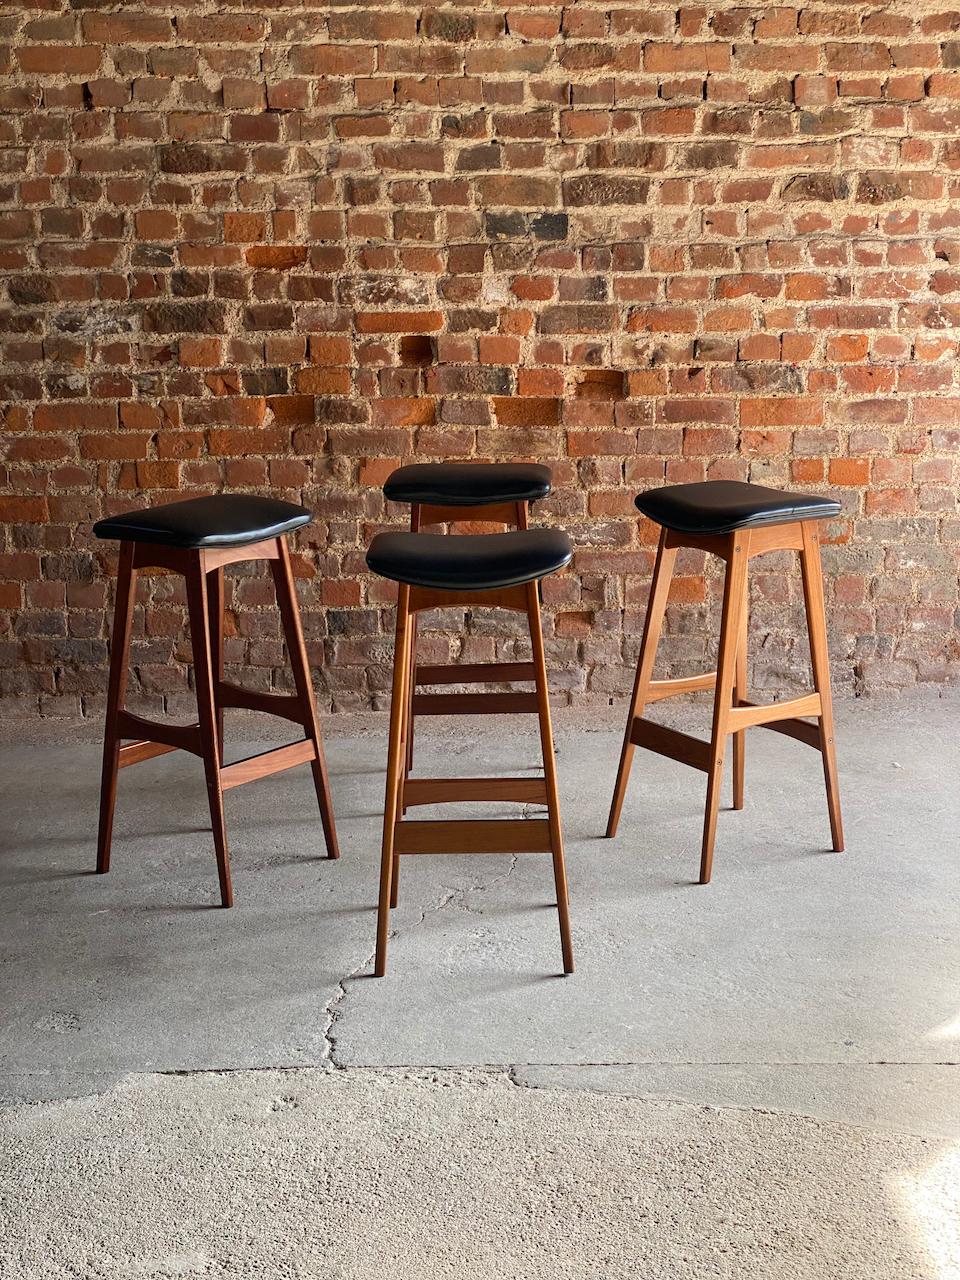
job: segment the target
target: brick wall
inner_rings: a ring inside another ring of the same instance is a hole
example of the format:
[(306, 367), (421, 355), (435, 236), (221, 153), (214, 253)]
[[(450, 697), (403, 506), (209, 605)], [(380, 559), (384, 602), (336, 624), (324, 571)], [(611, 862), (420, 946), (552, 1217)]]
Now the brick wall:
[[(574, 572), (547, 584), (550, 648), (558, 697), (601, 706), (628, 688), (652, 561), (654, 530), (635, 521), (632, 493), (658, 484), (727, 476), (836, 493), (844, 516), (827, 529), (828, 600), (838, 683), (849, 691), (941, 681), (957, 670), (960, 246), (960, 12), (935, 4), (815, 0), (802, 8), (765, 4), (463, 4), (247, 2), (231, 4), (26, 0), (0, 7), (0, 396), (6, 415), (0, 463), (0, 692), (27, 714), (97, 712), (104, 692), (111, 550), (90, 540), (99, 514), (217, 488), (280, 492), (311, 506), (318, 522), (298, 544), (306, 623), (326, 702), (345, 709), (382, 699), (391, 649), (389, 591), (363, 574), (363, 549), (372, 531), (402, 514), (385, 510), (378, 485), (402, 459), (540, 458), (554, 463), (558, 491), (540, 516), (566, 524), (579, 546)], [(144, 583), (134, 699), (156, 710), (185, 702), (182, 598), (172, 578)], [(796, 575), (785, 557), (758, 564), (754, 588), (755, 674), (764, 686), (792, 680), (802, 668)], [(230, 656), (262, 688), (286, 679), (266, 580), (241, 570), (233, 579)], [(665, 669), (683, 673), (703, 664), (716, 609), (717, 577), (692, 555), (683, 563), (664, 647)], [(482, 659), (513, 650), (511, 624), (477, 615), (462, 642), (438, 628), (426, 636), (429, 651)]]

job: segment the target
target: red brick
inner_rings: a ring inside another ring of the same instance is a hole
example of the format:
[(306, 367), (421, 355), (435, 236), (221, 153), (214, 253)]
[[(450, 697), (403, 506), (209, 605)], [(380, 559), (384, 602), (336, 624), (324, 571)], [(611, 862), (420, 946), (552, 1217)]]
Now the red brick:
[(13, 525), (31, 523), (45, 523), (49, 517), (47, 498), (41, 497), (11, 496), (0, 495), (0, 521)]
[(432, 425), (435, 419), (435, 401), (431, 398), (412, 398), (388, 398), (374, 400), (371, 405), (371, 418), (374, 424), (385, 426), (421, 426)]
[(901, 516), (910, 516), (916, 511), (917, 503), (916, 495), (912, 489), (906, 488), (870, 489), (865, 496), (865, 510), (868, 515)]
[(131, 43), (161, 44), (171, 40), (173, 34), (171, 20), (160, 15), (119, 13), (113, 14), (83, 13), (81, 21), (84, 40), (91, 43), (124, 45)]
[(358, 333), (402, 333), (433, 332), (440, 330), (443, 324), (443, 314), (439, 311), (427, 311), (423, 312), (358, 312), (355, 319)]
[(16, 51), (16, 59), (24, 72), (45, 75), (94, 76), (101, 66), (102, 48), (92, 44), (80, 46), (62, 46), (50, 45), (24, 46)]
[(296, 375), (296, 391), (314, 395), (336, 395), (349, 393), (351, 386), (350, 370), (333, 367), (315, 366), (300, 369)]
[(671, 423), (688, 422), (734, 423), (736, 419), (736, 402), (729, 400), (710, 399), (698, 396), (689, 399), (673, 400), (664, 400), (658, 407), (658, 420)]
[(845, 334), (831, 336), (827, 341), (826, 353), (827, 359), (840, 362), (860, 361), (866, 358), (869, 345), (869, 340), (866, 334)]
[(267, 23), (264, 16), (231, 13), (207, 16), (187, 13), (180, 16), (177, 23), (177, 34), (182, 41), (200, 44), (240, 44), (261, 42), (266, 34)]
[(263, 269), (286, 270), (303, 265), (307, 258), (307, 246), (291, 245), (256, 245), (247, 249), (244, 256), (248, 265)]
[(673, 72), (688, 71), (717, 73), (728, 70), (730, 66), (731, 52), (729, 45), (688, 43), (678, 44), (660, 44), (652, 42), (644, 46), (644, 69), (649, 72)]
[(608, 431), (594, 431), (590, 432), (567, 432), (567, 450), (571, 457), (591, 457), (598, 455), (624, 456), (633, 452), (635, 441), (634, 435), (626, 432)]
[(867, 459), (837, 458), (829, 460), (829, 480), (831, 484), (842, 486), (854, 486), (865, 487), (869, 481), (869, 463)]
[(261, 240), (267, 235), (267, 223), (266, 216), (261, 213), (226, 213), (224, 217), (223, 226), (224, 239), (229, 242), (247, 243)]
[(109, 430), (117, 427), (118, 419), (118, 412), (116, 404), (73, 401), (54, 405), (39, 404), (35, 410), (33, 422), (35, 429), (41, 431), (68, 431)]
[(531, 426), (554, 425), (560, 422), (560, 399), (549, 398), (524, 396), (526, 397), (493, 397), (493, 406), (498, 424), (504, 426)]
[(740, 403), (740, 420), (742, 426), (820, 426), (823, 421), (823, 402), (816, 397), (792, 397), (758, 398), (745, 397)]
[(371, 75), (376, 68), (376, 49), (361, 45), (318, 45), (293, 47), (289, 57), (294, 71), (303, 75), (340, 77)]

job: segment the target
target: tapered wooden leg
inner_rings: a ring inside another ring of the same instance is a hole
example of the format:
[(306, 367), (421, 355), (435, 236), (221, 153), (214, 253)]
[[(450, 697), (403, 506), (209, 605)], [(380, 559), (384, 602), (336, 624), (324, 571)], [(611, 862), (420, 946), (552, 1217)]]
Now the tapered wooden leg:
[(122, 542), (120, 548), (111, 648), (110, 669), (105, 721), (97, 860), (97, 873), (109, 871), (114, 811), (116, 798), (120, 743), (116, 725), (117, 714), (123, 707), (126, 693), (129, 647), (135, 598), (137, 575), (133, 568), (134, 543)]
[[(733, 703), (736, 707), (741, 700), (746, 700), (748, 696), (748, 652), (749, 608), (744, 607), (736, 657)], [(733, 734), (733, 810), (742, 810), (744, 806), (745, 762), (746, 733), (743, 729)]]
[(634, 753), (634, 745), (630, 739), (634, 720), (642, 715), (649, 685), (651, 680), (677, 552), (676, 548), (667, 546), (667, 531), (663, 530), (661, 534), (651, 585), (634, 687), (628, 714), (617, 777), (605, 834), (609, 839), (616, 835)]
[(217, 735), (216, 702), (214, 697), (209, 628), (209, 605), (207, 595), (207, 578), (202, 552), (192, 553), (185, 576), (198, 708), (199, 727), (212, 827), (217, 859), (222, 907), (231, 907), (233, 903), (232, 885), (225, 828)]
[(208, 616), (217, 731), (218, 759), (221, 767), (223, 763), (224, 743), (224, 712), (220, 702), (220, 688), (224, 674), (224, 577), (222, 568), (217, 568), (207, 573)]
[(398, 817), (405, 758), (404, 723), (407, 711), (406, 686), (410, 660), (411, 624), (409, 609), (410, 587), (401, 584), (398, 598), (389, 744), (385, 794), (375, 966), (375, 976), (382, 977), (386, 972), (389, 918), (394, 862), (394, 829)]
[(738, 650), (740, 646), (746, 608), (746, 589), (749, 534), (741, 531), (729, 538), (720, 636), (711, 748), (700, 869), (700, 884), (710, 883), (729, 714), (732, 708)]
[[(417, 623), (418, 616), (415, 612), (409, 615), (408, 661), (404, 670), (403, 713), (400, 730), (401, 738), (401, 757), (404, 763), (397, 804), (399, 815), (405, 816), (407, 812), (405, 797), (407, 778), (406, 763), (408, 759), (408, 742), (413, 730), (413, 719), (412, 698), (416, 669)], [(400, 856), (394, 842), (392, 861), (390, 907), (397, 908), (399, 900), (400, 868)]]
[(833, 848), (837, 852), (843, 852), (844, 846), (835, 745), (835, 736), (829, 666), (828, 642), (825, 621), (825, 607), (819, 542), (817, 528), (813, 522), (801, 522), (803, 548), (801, 554), (801, 563), (804, 597), (810, 644), (814, 686), (821, 698), (821, 714), (819, 718), (820, 746), (823, 764)]
[[(412, 619), (413, 637), (410, 655), (410, 669), (407, 688), (407, 698), (408, 706), (406, 722), (406, 737), (404, 777), (408, 776), (413, 769), (414, 745), (414, 724), (413, 701), (416, 691), (416, 642), (418, 622), (418, 616), (414, 614)], [(411, 504), (410, 532), (419, 532), (421, 525), (421, 511), (420, 504)]]
[(405, 748), (405, 776), (409, 775), (413, 767), (414, 725), (413, 700), (416, 692), (416, 642), (418, 626), (418, 618), (416, 614), (411, 617), (412, 638), (409, 667), (406, 680), (407, 711), (406, 722), (407, 730)]
[(563, 968), (565, 974), (574, 973), (574, 963), (569, 912), (569, 896), (563, 846), (556, 767), (552, 730), (549, 689), (541, 622), (538, 583), (534, 582), (527, 585), (528, 615), (533, 654), (540, 735), (547, 797), (547, 805), (561, 941)]
[(280, 537), (277, 541), (279, 557), (270, 562), (287, 647), (296, 690), (303, 716), (303, 724), (306, 735), (314, 744), (315, 758), (311, 763), (324, 834), (328, 858), (336, 859), (340, 856), (328, 775), (313, 687), (302, 629), (294, 579), (286, 540)]
[[(411, 640), (408, 670), (405, 674), (405, 687), (406, 709), (404, 723), (404, 782), (412, 771), (413, 763), (414, 712), (413, 703), (416, 692), (418, 614), (411, 614)], [(402, 804), (402, 814), (407, 814), (406, 806)], [(396, 882), (393, 889), (396, 896)], [(395, 900), (392, 905), (396, 905)]]

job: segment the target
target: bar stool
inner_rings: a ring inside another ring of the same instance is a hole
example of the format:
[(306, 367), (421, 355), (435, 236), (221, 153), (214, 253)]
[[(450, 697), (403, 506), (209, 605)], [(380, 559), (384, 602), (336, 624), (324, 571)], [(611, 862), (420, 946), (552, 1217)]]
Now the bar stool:
[[(549, 496), (553, 480), (548, 466), (532, 463), (451, 462), (406, 465), (392, 472), (383, 486), (384, 496), (391, 501), (410, 505), (410, 530), (417, 533), (423, 526), (462, 521), (508, 525), (520, 530), (528, 529), (529, 504)], [(467, 664), (417, 665), (415, 656), (417, 621), (414, 616), (414, 641), (411, 647), (412, 669), (408, 687), (409, 719), (404, 770), (407, 777), (413, 768), (415, 717), (419, 714), (439, 714), (458, 709), (452, 702), (458, 695), (425, 695), (417, 693), (418, 688), (448, 684), (499, 683), (517, 679), (516, 664)]]
[[(564, 973), (574, 969), (546, 667), (540, 615), (539, 580), (567, 566), (573, 555), (568, 536), (555, 528), (480, 535), (446, 535), (400, 532), (378, 534), (370, 544), (366, 562), (373, 572), (399, 584), (382, 850), (375, 973), (379, 977), (386, 973), (389, 910), (398, 902), (399, 860), (401, 854), (549, 852), (552, 856), (559, 916)], [(534, 682), (535, 693), (476, 693), (460, 709), (465, 712), (537, 713), (544, 770), (543, 779), (501, 778), (408, 779), (403, 765), (411, 715), (408, 686), (412, 681), (413, 618), (424, 609), (476, 605), (517, 611), (527, 614), (534, 661), (516, 665), (512, 679)], [(547, 819), (523, 819), (403, 821), (404, 808), (458, 801), (511, 801), (546, 805)]]
[[(745, 729), (755, 726), (766, 727), (818, 749), (822, 756), (833, 850), (843, 850), (823, 588), (817, 522), (838, 516), (841, 506), (834, 499), (783, 491), (735, 481), (716, 481), (659, 488), (636, 497), (636, 507), (661, 527), (634, 688), (606, 833), (609, 838), (616, 834), (635, 747), (640, 746), (705, 772), (708, 776), (699, 883), (710, 881), (726, 740), (732, 734), (734, 809), (744, 808)], [(748, 561), (759, 554), (781, 550), (799, 550), (815, 692), (768, 706), (747, 701)], [(652, 680), (652, 673), (677, 552), (682, 547), (700, 548), (725, 560), (726, 568), (717, 671), (686, 679)], [(642, 718), (647, 704), (676, 695), (715, 688), (712, 736), (709, 744)]]
[[(118, 770), (180, 748), (203, 758), (223, 908), (232, 906), (233, 898), (223, 805), (223, 791), (303, 763), (311, 763), (329, 858), (340, 857), (323, 747), (285, 535), (311, 522), (312, 516), (305, 508), (272, 498), (226, 494), (181, 501), (151, 509), (130, 512), (99, 521), (93, 531), (97, 537), (121, 542), (105, 727), (97, 865), (99, 874), (109, 870)], [(185, 576), (199, 718), (198, 723), (184, 726), (152, 722), (124, 709), (131, 628), (138, 572), (150, 567), (170, 570)], [(269, 560), (294, 678), (295, 694), (268, 694), (250, 691), (223, 679), (223, 566), (249, 560)], [(223, 762), (224, 708), (243, 708), (279, 716), (304, 727), (304, 739), (225, 766)]]

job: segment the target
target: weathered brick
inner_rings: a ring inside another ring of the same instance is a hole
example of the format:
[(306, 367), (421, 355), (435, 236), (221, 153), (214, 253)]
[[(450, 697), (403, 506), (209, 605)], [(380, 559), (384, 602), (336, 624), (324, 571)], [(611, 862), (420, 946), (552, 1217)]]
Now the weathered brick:
[(171, 40), (173, 36), (172, 23), (168, 17), (146, 13), (105, 13), (89, 12), (82, 15), (81, 23), (84, 40), (96, 44), (112, 44), (123, 45), (131, 43), (162, 44)]
[(200, 44), (220, 44), (257, 43), (263, 40), (267, 32), (267, 21), (264, 15), (232, 13), (205, 16), (205, 15), (187, 13), (178, 19), (178, 35), (185, 41)]
[(649, 198), (650, 182), (647, 178), (630, 178), (615, 174), (592, 174), (581, 176), (565, 178), (563, 182), (563, 199), (565, 204), (572, 207), (645, 204)]
[(823, 402), (815, 397), (793, 397), (755, 398), (745, 397), (740, 404), (740, 421), (743, 426), (772, 426), (781, 425), (814, 426), (820, 425), (823, 420)]
[(160, 333), (222, 333), (225, 313), (225, 303), (212, 301), (168, 302), (153, 303), (145, 309), (143, 315), (144, 328), (148, 332)]
[(223, 172), (237, 173), (242, 172), (248, 167), (249, 155), (241, 147), (229, 145), (211, 146), (184, 144), (170, 144), (159, 148), (159, 164), (163, 172), (184, 176)]

